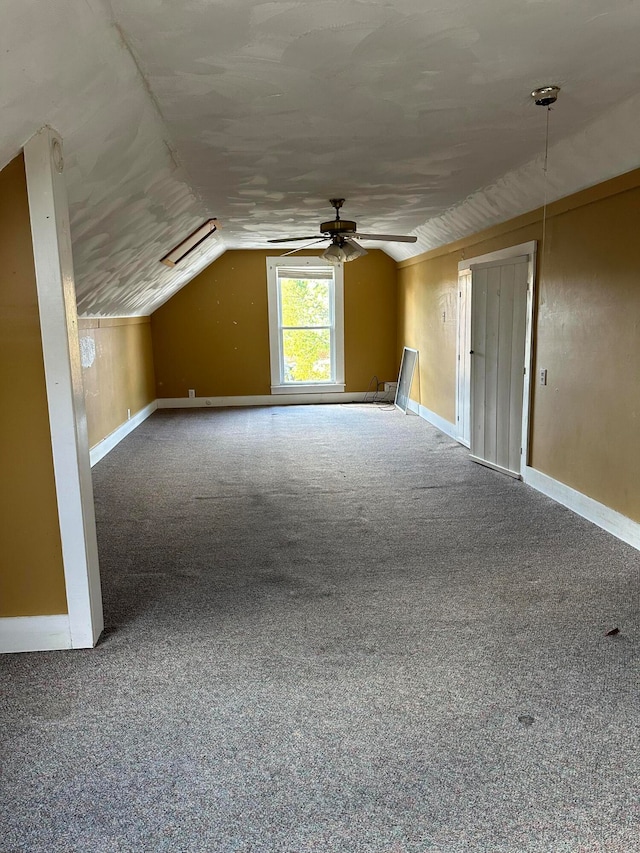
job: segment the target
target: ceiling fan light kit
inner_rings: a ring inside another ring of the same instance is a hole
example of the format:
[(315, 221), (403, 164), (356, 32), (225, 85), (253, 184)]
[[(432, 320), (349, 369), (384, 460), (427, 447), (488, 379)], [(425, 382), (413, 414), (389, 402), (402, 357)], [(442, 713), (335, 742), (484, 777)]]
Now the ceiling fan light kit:
[(338, 265), (346, 260), (346, 255), (342, 247), (338, 244), (332, 243), (325, 251), (322, 256), (325, 260), (334, 265)]
[(332, 243), (325, 251), (322, 256), (325, 259), (330, 263), (335, 265), (352, 261), (367, 254), (367, 251), (353, 240), (338, 237), (333, 239)]
[(366, 250), (353, 240), (351, 239), (344, 243), (342, 248), (345, 255), (345, 262), (353, 260), (368, 254)]
[[(340, 198), (334, 198), (329, 200), (336, 213), (335, 219), (320, 223), (320, 236), (316, 241), (330, 240), (330, 244), (322, 255), (328, 262), (335, 265), (352, 261), (367, 254), (366, 250), (356, 242), (354, 238), (387, 242), (416, 242), (417, 238), (413, 236), (357, 234), (357, 223), (352, 220), (341, 219), (339, 212), (343, 205), (345, 200)], [(278, 243), (314, 240), (316, 238), (310, 236), (300, 237), (272, 239), (268, 243)]]

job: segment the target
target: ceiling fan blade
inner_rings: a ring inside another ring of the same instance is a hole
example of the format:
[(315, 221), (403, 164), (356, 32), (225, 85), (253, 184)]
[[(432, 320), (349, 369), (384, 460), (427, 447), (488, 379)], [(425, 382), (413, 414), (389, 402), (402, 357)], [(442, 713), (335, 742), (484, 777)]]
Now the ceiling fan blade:
[(299, 241), (312, 240), (319, 239), (317, 235), (312, 235), (310, 236), (299, 237), (291, 238), (286, 238), (270, 239), (266, 242), (273, 243), (282, 243)]
[(373, 240), (403, 242), (414, 243), (417, 241), (417, 237), (413, 236), (389, 235), (375, 235), (358, 233), (356, 234), (350, 234), (349, 236), (364, 240)]
[(315, 239), (312, 243), (307, 244), (303, 246), (297, 247), (287, 252), (282, 254), (281, 257), (285, 257), (287, 256), (306, 249), (317, 244), (326, 240), (326, 238)]

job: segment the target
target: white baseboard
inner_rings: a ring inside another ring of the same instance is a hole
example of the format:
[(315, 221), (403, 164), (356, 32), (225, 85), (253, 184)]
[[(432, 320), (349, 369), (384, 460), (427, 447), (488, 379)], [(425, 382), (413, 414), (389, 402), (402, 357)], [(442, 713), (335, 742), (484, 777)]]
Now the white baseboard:
[(458, 440), (456, 425), (450, 422), (409, 398), (408, 404), (408, 408), (412, 411), (444, 433), (455, 440)]
[(524, 470), (523, 479), (525, 483), (559, 503), (640, 551), (640, 524), (627, 517), (568, 486), (533, 468), (527, 466)]
[[(158, 408), (243, 407), (306, 404), (368, 402), (372, 392), (352, 392), (300, 393), (269, 395), (181, 398), (160, 398), (147, 405), (90, 450), (90, 462), (92, 467), (103, 458), (128, 435)], [(390, 401), (389, 393), (377, 392), (376, 402)]]
[[(323, 393), (302, 393), (237, 396), (180, 398), (159, 398), (156, 402), (159, 409), (169, 408), (232, 407), (268, 406), (333, 403), (365, 402), (366, 397), (371, 396), (371, 392), (327, 392)], [(377, 401), (385, 401), (389, 399), (380, 393), (376, 397)]]
[(10, 617), (0, 618), (0, 653), (28, 652), (72, 649), (69, 617), (66, 613), (58, 615), (19, 617)]
[[(531, 467), (526, 467), (522, 475), (523, 482), (559, 503), (640, 551), (640, 524), (601, 503)], [(455, 440), (459, 440), (455, 425), (425, 407), (410, 399), (408, 403), (409, 409)], [(512, 476), (512, 472), (504, 471)]]
[(157, 409), (157, 401), (155, 400), (146, 406), (135, 414), (127, 421), (122, 424), (108, 436), (93, 447), (90, 451), (90, 462), (92, 467), (103, 458), (119, 443), (147, 418)]

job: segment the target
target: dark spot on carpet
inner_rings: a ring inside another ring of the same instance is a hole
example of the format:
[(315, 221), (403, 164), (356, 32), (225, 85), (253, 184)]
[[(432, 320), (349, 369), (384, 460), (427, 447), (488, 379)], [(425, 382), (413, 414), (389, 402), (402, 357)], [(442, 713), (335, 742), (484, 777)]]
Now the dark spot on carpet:
[(256, 577), (261, 583), (269, 585), (297, 585), (296, 579), (284, 573), (279, 574), (277, 573), (271, 573), (267, 574), (261, 574)]
[(607, 632), (605, 636), (615, 636), (619, 634), (620, 630), (617, 626)]
[(526, 726), (530, 726), (534, 723), (535, 719), (534, 717), (528, 714), (518, 715), (518, 720), (522, 725)]
[(33, 698), (24, 703), (23, 710), (29, 716), (33, 719), (52, 721), (60, 720), (70, 716), (73, 709), (73, 702), (72, 698), (66, 697), (44, 697)]

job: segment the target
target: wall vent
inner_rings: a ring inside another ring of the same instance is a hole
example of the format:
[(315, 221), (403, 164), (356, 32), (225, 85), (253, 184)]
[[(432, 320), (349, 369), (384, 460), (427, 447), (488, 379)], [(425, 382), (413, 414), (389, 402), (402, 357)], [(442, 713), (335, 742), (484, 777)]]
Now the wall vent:
[(213, 235), (217, 231), (220, 226), (220, 221), (214, 218), (208, 220), (194, 231), (184, 240), (160, 260), (165, 266), (174, 267), (186, 257), (204, 241)]

